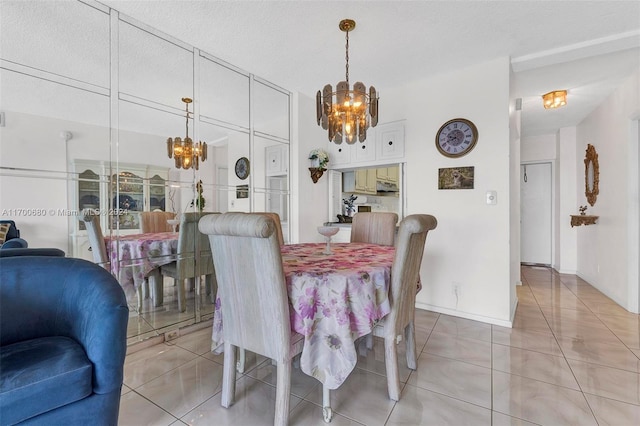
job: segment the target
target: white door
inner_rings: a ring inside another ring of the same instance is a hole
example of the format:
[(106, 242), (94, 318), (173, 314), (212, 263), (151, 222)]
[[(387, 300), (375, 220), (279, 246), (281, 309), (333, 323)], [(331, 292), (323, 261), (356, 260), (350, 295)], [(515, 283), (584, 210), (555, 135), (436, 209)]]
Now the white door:
[(216, 204), (217, 202), (216, 211), (223, 213), (228, 212), (228, 205), (229, 199), (227, 185), (228, 187), (228, 168), (219, 167), (217, 170), (216, 183), (217, 187), (216, 192)]
[(552, 261), (552, 172), (551, 163), (521, 164), (520, 184), (521, 188), (521, 263), (551, 265)]

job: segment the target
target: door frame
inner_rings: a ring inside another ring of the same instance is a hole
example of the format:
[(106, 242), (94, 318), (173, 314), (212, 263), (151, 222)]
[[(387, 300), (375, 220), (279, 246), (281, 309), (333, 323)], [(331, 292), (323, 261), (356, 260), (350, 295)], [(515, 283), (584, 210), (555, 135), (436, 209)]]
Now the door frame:
[[(551, 262), (549, 266), (550, 267), (557, 270), (558, 263), (556, 260), (556, 232), (558, 215), (556, 199), (556, 159), (551, 160), (538, 160), (520, 161), (520, 167), (529, 165), (544, 164), (551, 164), (551, 227), (550, 231), (551, 235)], [(520, 218), (520, 244), (522, 240), (522, 215)], [(522, 266), (522, 249), (520, 249), (520, 263)], [(522, 209), (522, 197), (520, 197), (520, 209)], [(522, 183), (519, 175), (519, 187)]]

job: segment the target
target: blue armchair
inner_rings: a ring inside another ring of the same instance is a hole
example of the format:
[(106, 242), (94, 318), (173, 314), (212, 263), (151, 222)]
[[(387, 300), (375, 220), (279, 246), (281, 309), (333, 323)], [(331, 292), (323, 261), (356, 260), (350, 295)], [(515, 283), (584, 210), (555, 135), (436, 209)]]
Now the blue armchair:
[(128, 309), (124, 292), (116, 279), (101, 267), (85, 260), (52, 256), (20, 256), (0, 258), (0, 424), (77, 425), (117, 425), (125, 355)]
[(15, 222), (12, 220), (0, 220), (0, 226), (5, 225), (9, 225), (4, 239), (0, 239), (0, 249), (15, 248), (27, 248), (28, 244), (26, 240), (20, 238), (20, 232), (17, 228)]

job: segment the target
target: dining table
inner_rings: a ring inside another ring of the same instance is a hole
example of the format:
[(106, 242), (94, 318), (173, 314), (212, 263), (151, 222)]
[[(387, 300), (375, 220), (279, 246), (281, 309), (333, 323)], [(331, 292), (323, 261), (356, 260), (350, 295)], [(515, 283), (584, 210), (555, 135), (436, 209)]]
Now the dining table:
[(146, 278), (153, 270), (176, 260), (179, 232), (159, 232), (157, 233), (148, 233), (121, 235), (110, 237), (105, 237), (105, 242), (111, 266), (111, 270), (126, 292), (137, 291), (144, 283)]
[[(389, 290), (391, 281), (391, 269), (395, 252), (394, 247), (365, 243), (331, 243), (331, 254), (324, 254), (326, 243), (303, 243), (280, 246), (290, 307), (291, 330), (305, 336), (299, 366), (303, 372), (319, 380), (326, 389), (337, 389), (354, 369), (357, 362), (356, 340), (372, 332), (377, 322), (390, 312)], [(221, 302), (217, 297), (213, 321), (212, 338), (212, 352), (219, 353), (223, 351), (224, 334)]]

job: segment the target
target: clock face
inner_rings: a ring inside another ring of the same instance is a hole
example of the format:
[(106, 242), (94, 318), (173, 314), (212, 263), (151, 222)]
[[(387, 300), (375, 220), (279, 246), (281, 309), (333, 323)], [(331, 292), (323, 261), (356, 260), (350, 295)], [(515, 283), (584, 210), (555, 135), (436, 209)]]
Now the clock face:
[(478, 138), (478, 132), (476, 127), (471, 121), (460, 118), (456, 118), (445, 123), (441, 126), (436, 135), (436, 147), (441, 154), (450, 157), (459, 157), (464, 155), (471, 151), (475, 146)]
[(235, 172), (237, 177), (242, 180), (246, 179), (249, 175), (250, 169), (249, 164), (249, 160), (245, 157), (240, 157), (242, 158), (238, 159), (235, 165)]

